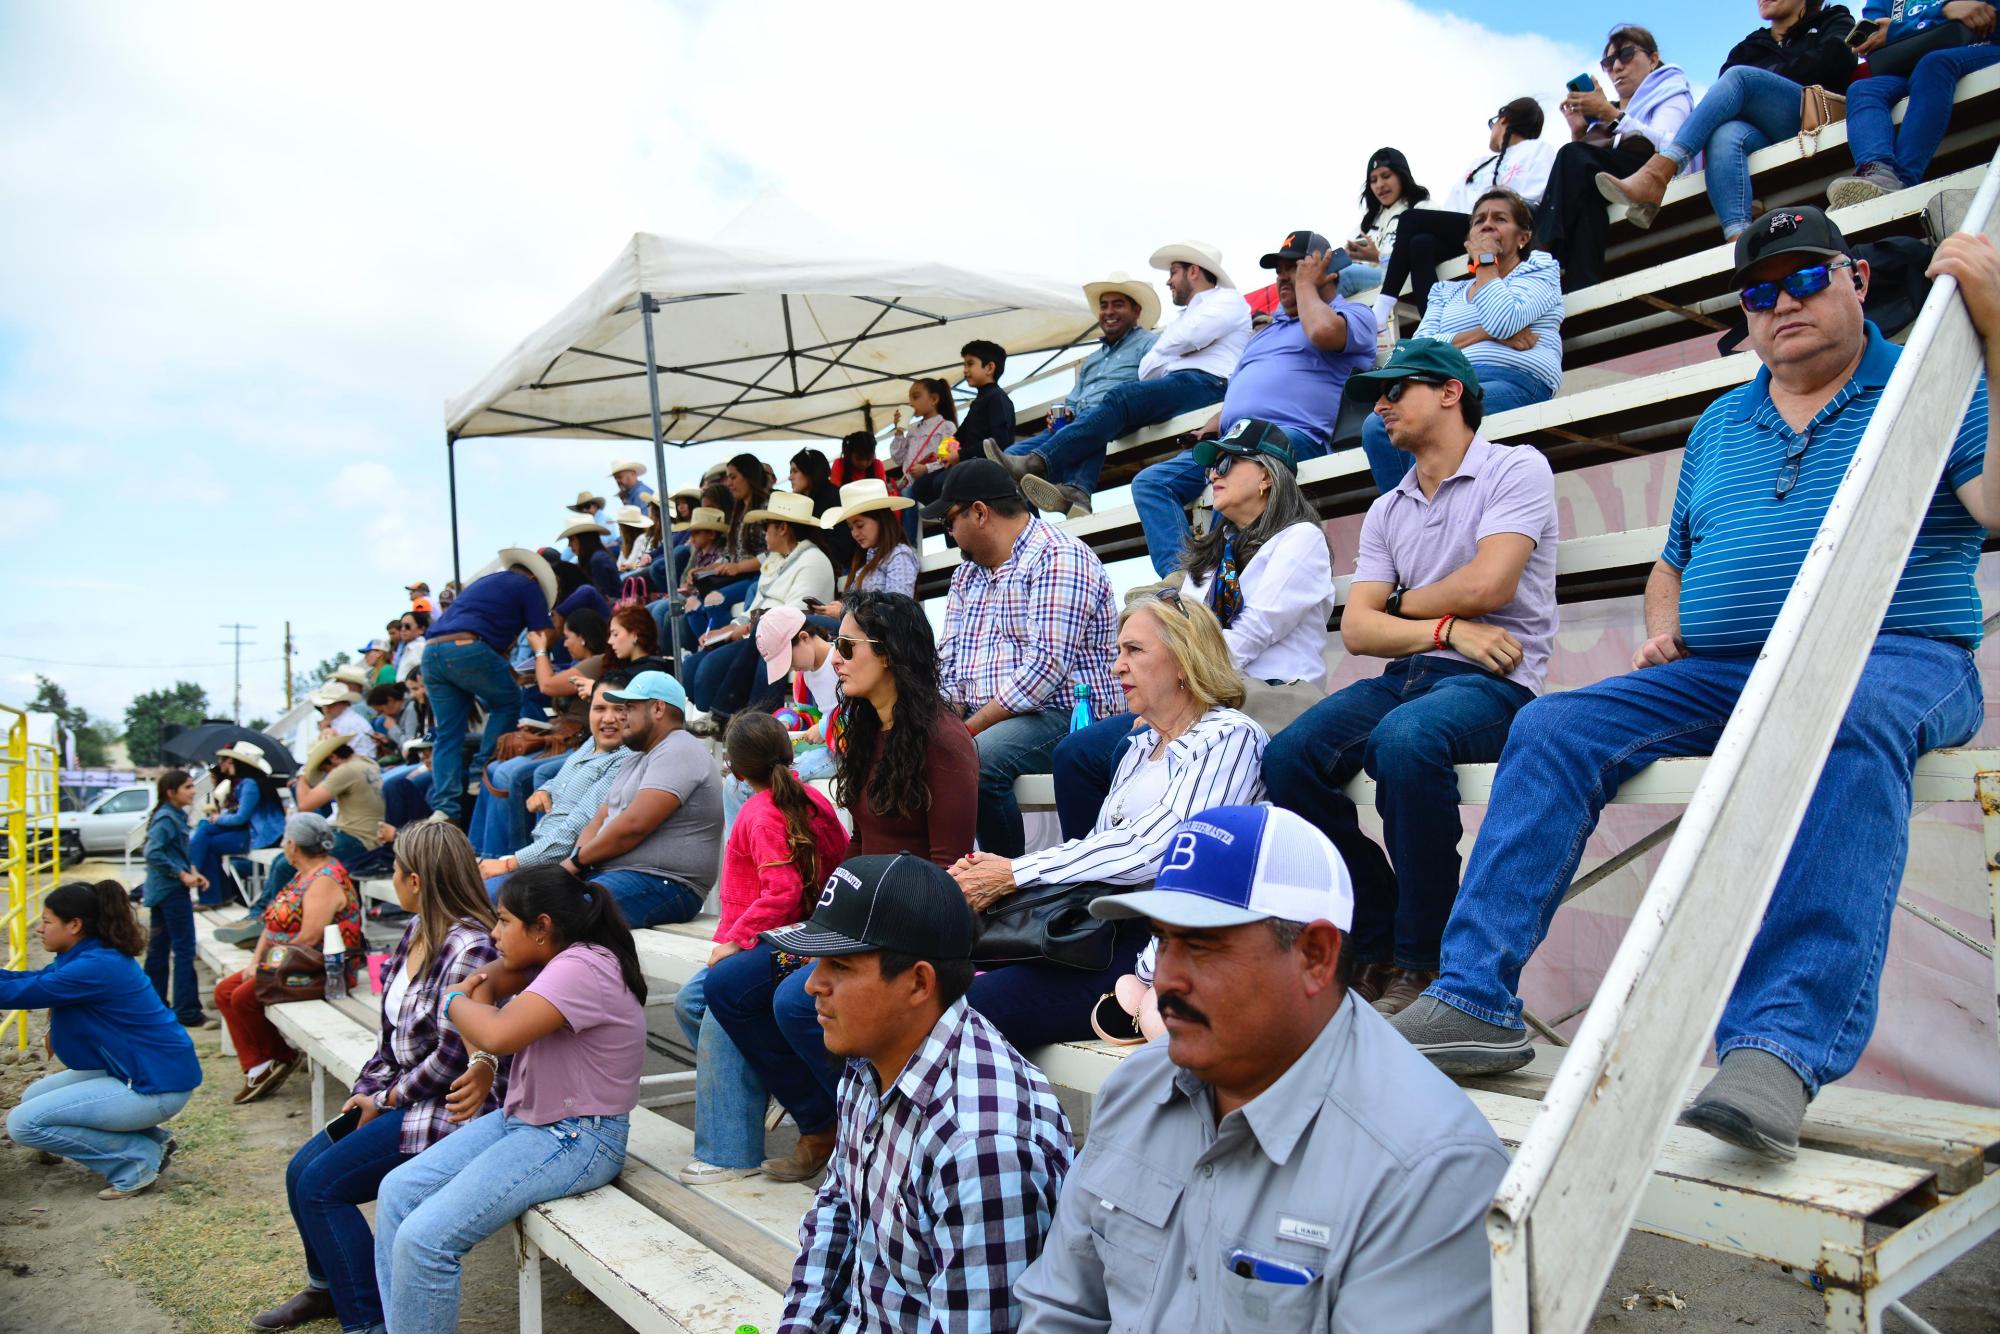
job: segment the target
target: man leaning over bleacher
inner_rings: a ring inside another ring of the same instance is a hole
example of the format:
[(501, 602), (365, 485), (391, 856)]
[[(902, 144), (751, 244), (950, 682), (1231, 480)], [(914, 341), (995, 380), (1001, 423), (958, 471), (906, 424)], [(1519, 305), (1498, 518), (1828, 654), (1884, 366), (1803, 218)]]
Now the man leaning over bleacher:
[[(1705, 411), (1687, 443), (1666, 545), (1645, 592), (1647, 634), (1628, 675), (1536, 700), (1517, 715), (1444, 942), (1440, 979), (1392, 1023), (1441, 1068), (1456, 1075), (1516, 1069), (1533, 1059), (1516, 992), (1521, 971), (1550, 924), (1605, 800), (1656, 758), (1709, 754), (1722, 732), (1901, 354), (1862, 314), (1868, 267), (1820, 210), (1799, 205), (1767, 212), (1737, 242), (1735, 279), (1763, 371)], [(2000, 526), (2000, 443), (1983, 380), (1975, 393), (1715, 1037), (1722, 1066), (1681, 1121), (1772, 1159), (1793, 1158), (1808, 1100), (1855, 1065), (1873, 1028), (1891, 920), (1906, 856), (1914, 763), (1924, 751), (1967, 742), (1985, 718), (1976, 662), (1983, 615), (1974, 576), (1985, 531)], [(2000, 364), (2000, 258), (1986, 239), (1954, 236), (1941, 247), (1932, 271), (1956, 277), (1984, 342), (1987, 376)]]

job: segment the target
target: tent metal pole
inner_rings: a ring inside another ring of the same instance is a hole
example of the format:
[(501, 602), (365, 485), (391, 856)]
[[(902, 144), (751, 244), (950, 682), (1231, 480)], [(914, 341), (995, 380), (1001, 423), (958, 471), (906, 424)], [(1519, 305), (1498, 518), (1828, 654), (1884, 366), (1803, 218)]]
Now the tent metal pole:
[[(670, 499), (671, 488), (665, 464), (664, 440), (658, 384), (653, 317), (657, 304), (651, 294), (641, 293), (639, 300), (643, 328), (650, 415), (663, 530), (662, 541), (666, 548), (670, 577), (674, 571), (669, 529), (673, 512)], [(665, 595), (670, 599), (667, 620), (671, 650), (678, 673), (682, 667), (679, 616), (673, 611), (673, 589), (668, 589)]]
[(455, 585), (460, 584), (460, 553), (455, 456), (456, 432), (447, 432), (447, 449), (452, 545), (452, 580)]

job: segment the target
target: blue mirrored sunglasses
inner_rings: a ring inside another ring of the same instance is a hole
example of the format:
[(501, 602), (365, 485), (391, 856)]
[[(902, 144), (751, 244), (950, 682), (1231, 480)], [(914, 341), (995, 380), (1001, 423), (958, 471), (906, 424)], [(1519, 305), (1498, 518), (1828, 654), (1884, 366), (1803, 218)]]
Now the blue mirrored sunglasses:
[(1786, 275), (1779, 280), (1754, 284), (1740, 290), (1740, 298), (1743, 308), (1749, 311), (1766, 312), (1774, 309), (1781, 291), (1788, 293), (1798, 300), (1803, 301), (1827, 289), (1835, 270), (1851, 266), (1851, 261), (1843, 259), (1827, 264), (1810, 266)]

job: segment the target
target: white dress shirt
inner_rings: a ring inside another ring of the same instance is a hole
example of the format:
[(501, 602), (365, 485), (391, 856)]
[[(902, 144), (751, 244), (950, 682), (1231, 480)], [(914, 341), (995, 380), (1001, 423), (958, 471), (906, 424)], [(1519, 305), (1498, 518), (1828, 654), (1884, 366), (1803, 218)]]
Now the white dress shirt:
[[(1318, 524), (1300, 522), (1283, 529), (1258, 550), (1239, 575), (1244, 606), (1224, 633), (1234, 663), (1245, 676), (1267, 681), (1323, 683), (1326, 673), (1323, 652), (1335, 597), (1330, 553), (1324, 531)], [(1184, 574), (1181, 596), (1207, 603), (1213, 573), (1198, 581)]]
[(1233, 288), (1210, 288), (1194, 294), (1177, 318), (1165, 327), (1139, 365), (1138, 379), (1151, 380), (1178, 371), (1203, 371), (1226, 380), (1234, 371), (1251, 334), (1251, 312), (1245, 296)]

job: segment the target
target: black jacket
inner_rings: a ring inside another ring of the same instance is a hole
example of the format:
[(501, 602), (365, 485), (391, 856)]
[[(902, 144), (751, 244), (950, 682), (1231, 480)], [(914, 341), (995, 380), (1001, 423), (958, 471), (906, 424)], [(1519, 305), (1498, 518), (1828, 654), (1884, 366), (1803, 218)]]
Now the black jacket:
[(1014, 442), (1015, 433), (1015, 409), (1010, 397), (995, 384), (979, 388), (972, 401), (963, 409), (955, 435), (960, 442), (960, 459), (982, 458), (981, 441), (991, 438), (1002, 448)]
[(1783, 43), (1773, 37), (1769, 29), (1760, 27), (1740, 42), (1728, 53), (1722, 71), (1741, 64), (1769, 70), (1803, 86), (1819, 85), (1834, 93), (1844, 92), (1853, 77), (1857, 61), (1847, 42), (1856, 22), (1845, 6), (1825, 3), (1802, 20)]

